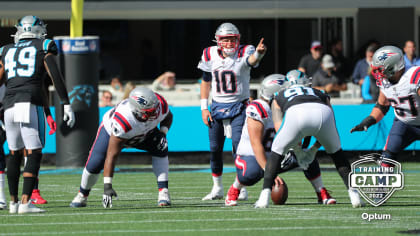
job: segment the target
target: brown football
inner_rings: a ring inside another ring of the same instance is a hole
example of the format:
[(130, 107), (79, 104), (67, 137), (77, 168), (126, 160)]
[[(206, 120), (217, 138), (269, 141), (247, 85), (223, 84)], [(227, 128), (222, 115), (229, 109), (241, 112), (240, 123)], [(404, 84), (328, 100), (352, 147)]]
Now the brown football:
[(275, 205), (284, 205), (288, 197), (288, 189), (285, 181), (281, 178), (280, 178), (282, 183), (279, 185), (274, 184), (272, 188), (271, 197), (272, 200)]

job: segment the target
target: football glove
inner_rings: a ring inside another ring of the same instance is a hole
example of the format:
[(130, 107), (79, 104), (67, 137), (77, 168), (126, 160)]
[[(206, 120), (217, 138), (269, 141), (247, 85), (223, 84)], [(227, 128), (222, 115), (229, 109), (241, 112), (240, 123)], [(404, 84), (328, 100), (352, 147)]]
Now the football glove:
[(368, 116), (359, 124), (354, 127), (350, 130), (350, 133), (352, 133), (356, 131), (365, 131), (372, 125), (376, 123), (376, 119), (372, 116)]
[(75, 116), (70, 104), (66, 104), (65, 106), (64, 104), (64, 112), (63, 121), (66, 121), (66, 123), (71, 129), (74, 126), (75, 122)]
[(52, 117), (53, 116), (49, 115), (47, 117), (47, 121), (48, 125), (50, 128), (49, 135), (51, 135), (55, 133), (56, 131), (56, 123)]
[(114, 189), (113, 191), (112, 184), (106, 183), (108, 184), (104, 184), (104, 190), (103, 199), (102, 203), (104, 208), (112, 208), (112, 197), (115, 197), (116, 200), (118, 200), (118, 196)]

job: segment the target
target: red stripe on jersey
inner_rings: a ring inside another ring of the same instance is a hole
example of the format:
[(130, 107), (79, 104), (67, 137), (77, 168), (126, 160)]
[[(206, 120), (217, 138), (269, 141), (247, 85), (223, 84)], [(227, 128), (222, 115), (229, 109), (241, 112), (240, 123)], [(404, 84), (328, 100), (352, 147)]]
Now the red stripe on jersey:
[(265, 109), (264, 108), (259, 102), (253, 101), (250, 105), (254, 106), (257, 110), (262, 118), (267, 118), (268, 116), (268, 115)]
[(241, 46), (240, 50), (239, 48), (238, 56), (239, 58), (244, 56), (244, 53), (248, 45), (244, 45), (246, 46)]
[(418, 84), (420, 79), (420, 67), (419, 67), (413, 72), (410, 82), (412, 84)]
[(160, 94), (156, 93), (155, 93), (161, 104), (162, 108), (162, 114), (166, 114), (168, 110), (168, 105), (166, 101)]
[(210, 49), (210, 47), (207, 47), (209, 48), (204, 49), (203, 53), (204, 57), (204, 59), (206, 62), (211, 60)]
[(115, 112), (114, 116), (114, 120), (116, 120), (121, 126), (124, 130), (126, 132), (130, 131), (132, 128), (128, 121), (119, 113), (117, 112)]

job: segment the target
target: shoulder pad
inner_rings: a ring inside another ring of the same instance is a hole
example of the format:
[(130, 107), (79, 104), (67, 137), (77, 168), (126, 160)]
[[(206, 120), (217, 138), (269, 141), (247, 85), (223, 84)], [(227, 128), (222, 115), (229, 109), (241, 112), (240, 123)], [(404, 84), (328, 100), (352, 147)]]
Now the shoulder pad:
[(155, 93), (160, 103), (161, 107), (162, 115), (166, 114), (167, 113), (169, 109), (168, 110), (168, 105), (165, 99), (160, 94), (156, 93)]
[(208, 47), (204, 49), (203, 52), (203, 58), (205, 62), (207, 62), (211, 60), (211, 52), (210, 54), (211, 50), (211, 47)]
[(48, 53), (54, 53), (52, 54), (57, 55), (58, 51), (57, 48), (57, 44), (56, 46), (55, 41), (49, 39), (45, 39), (42, 44), (43, 50)]
[(415, 85), (419, 84), (420, 80), (420, 66), (416, 68), (412, 74), (410, 80), (410, 84), (415, 84)]
[(257, 120), (261, 120), (266, 118), (268, 117), (268, 113), (267, 112), (261, 103), (254, 101), (250, 104), (249, 104), (246, 110), (246, 115), (252, 118)]
[[(118, 112), (115, 112), (112, 121), (113, 127), (113, 131), (114, 136), (120, 136), (121, 134), (129, 132), (132, 128), (130, 124), (124, 116)], [(117, 127), (118, 128), (116, 131), (119, 135), (115, 134), (117, 133), (114, 134), (114, 131)]]

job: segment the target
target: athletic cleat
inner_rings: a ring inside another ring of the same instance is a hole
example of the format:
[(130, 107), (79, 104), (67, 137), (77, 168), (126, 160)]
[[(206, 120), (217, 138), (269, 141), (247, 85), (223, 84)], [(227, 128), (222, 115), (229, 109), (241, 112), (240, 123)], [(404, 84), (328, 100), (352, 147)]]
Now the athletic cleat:
[(246, 188), (244, 187), (242, 187), (240, 191), (240, 193), (238, 197), (238, 200), (241, 201), (247, 201), (248, 199), (248, 192)]
[(41, 213), (46, 211), (42, 209), (37, 207), (30, 201), (29, 201), (25, 204), (20, 203), (18, 207), (18, 214), (31, 213)]
[(241, 190), (240, 190), (232, 186), (229, 189), (227, 195), (225, 199), (225, 206), (237, 206), (237, 203), (238, 197), (240, 194)]
[(73, 200), (70, 204), (70, 207), (77, 208), (82, 207), (86, 207), (87, 205), (87, 196), (85, 196), (80, 192), (79, 191)]
[(336, 204), (336, 199), (335, 199), (331, 196), (326, 188), (322, 188), (320, 192), (318, 193), (317, 191), (318, 200), (318, 204), (330, 205), (331, 204)]
[(255, 208), (268, 208), (270, 199), (271, 197), (271, 189), (267, 188), (262, 190), (259, 198), (255, 204), (254, 203)]
[(33, 204), (47, 204), (47, 200), (44, 199), (40, 194), (40, 193), (39, 189), (34, 189), (31, 196), (31, 200)]
[(348, 191), (352, 206), (354, 207), (352, 208), (356, 208), (363, 207), (365, 205), (358, 192), (357, 189), (351, 188), (349, 188)]
[(6, 210), (7, 209), (7, 205), (5, 201), (0, 201), (0, 210)]
[(204, 201), (210, 200), (214, 200), (223, 199), (224, 192), (222, 187), (213, 187), (212, 191), (204, 197), (201, 199)]
[(158, 206), (163, 207), (172, 205), (171, 204), (170, 196), (169, 194), (169, 190), (166, 188), (164, 188), (159, 191), (158, 200)]
[(20, 200), (19, 202), (15, 202), (11, 201), (9, 203), (9, 212), (10, 214), (14, 214), (18, 213), (18, 209), (20, 204)]

